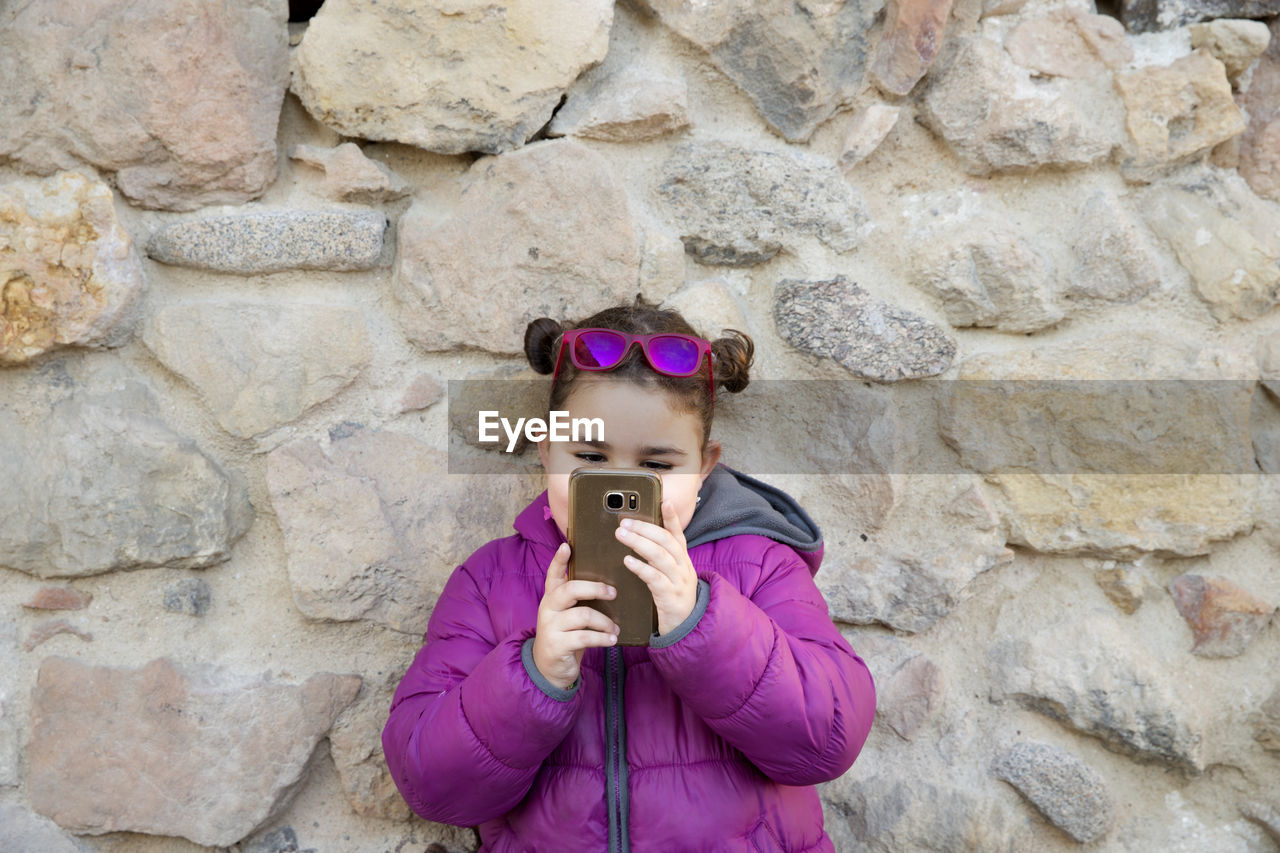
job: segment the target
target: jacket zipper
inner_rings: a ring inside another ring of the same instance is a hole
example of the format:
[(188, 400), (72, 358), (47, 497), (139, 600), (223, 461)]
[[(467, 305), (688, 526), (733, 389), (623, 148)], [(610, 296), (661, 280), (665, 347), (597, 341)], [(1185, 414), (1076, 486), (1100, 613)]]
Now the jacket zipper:
[(611, 648), (606, 651), (606, 718), (608, 749), (606, 769), (609, 812), (609, 853), (629, 853), (627, 772), (625, 746), (625, 718), (623, 698), (624, 667), (621, 649)]

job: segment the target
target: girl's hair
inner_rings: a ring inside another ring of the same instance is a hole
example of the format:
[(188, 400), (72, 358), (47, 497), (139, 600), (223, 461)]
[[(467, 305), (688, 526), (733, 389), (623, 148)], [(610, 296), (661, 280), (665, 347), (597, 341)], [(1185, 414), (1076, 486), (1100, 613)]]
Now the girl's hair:
[[(660, 309), (637, 298), (634, 304), (608, 308), (576, 323), (563, 324), (550, 318), (540, 318), (528, 323), (525, 334), (524, 351), (531, 367), (540, 374), (550, 374), (555, 370), (562, 333), (575, 328), (603, 328), (634, 334), (680, 333), (702, 338), (677, 311)], [(666, 391), (680, 410), (698, 414), (703, 426), (703, 445), (709, 439), (713, 409), (713, 404), (707, 376), (708, 365), (705, 357), (697, 374), (689, 377), (670, 377), (653, 370), (638, 347), (633, 346), (621, 363), (606, 374), (648, 386), (656, 385)], [(725, 330), (726, 336), (710, 342), (715, 361), (713, 375), (717, 385), (734, 394), (747, 388), (755, 346), (750, 337), (739, 330)], [(561, 409), (568, 397), (575, 381), (582, 374), (567, 357), (561, 360), (559, 377), (551, 389), (549, 410)]]

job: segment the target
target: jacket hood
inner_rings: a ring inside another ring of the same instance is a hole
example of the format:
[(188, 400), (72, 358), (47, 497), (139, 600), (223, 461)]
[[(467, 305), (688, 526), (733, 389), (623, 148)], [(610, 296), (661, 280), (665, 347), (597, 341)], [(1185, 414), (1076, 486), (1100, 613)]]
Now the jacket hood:
[[(718, 463), (700, 489), (701, 500), (684, 532), (688, 548), (740, 534), (760, 535), (789, 546), (796, 551), (812, 573), (816, 575), (823, 553), (823, 543), (819, 526), (791, 496), (782, 490)], [(555, 547), (565, 540), (551, 515), (546, 491), (544, 491), (517, 516), (513, 526), (525, 538)]]

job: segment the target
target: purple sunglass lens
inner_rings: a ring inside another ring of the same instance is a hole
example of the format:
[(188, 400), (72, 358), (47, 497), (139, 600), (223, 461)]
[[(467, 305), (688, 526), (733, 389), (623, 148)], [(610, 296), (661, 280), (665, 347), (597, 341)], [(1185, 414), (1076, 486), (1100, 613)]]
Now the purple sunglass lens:
[(575, 343), (574, 352), (578, 365), (587, 369), (613, 367), (621, 360), (626, 347), (626, 341), (622, 336), (605, 332), (589, 332), (578, 337)]
[(696, 372), (699, 365), (699, 349), (696, 343), (688, 339), (672, 336), (663, 336), (650, 339), (648, 351), (654, 366), (662, 371), (679, 375), (691, 375)]

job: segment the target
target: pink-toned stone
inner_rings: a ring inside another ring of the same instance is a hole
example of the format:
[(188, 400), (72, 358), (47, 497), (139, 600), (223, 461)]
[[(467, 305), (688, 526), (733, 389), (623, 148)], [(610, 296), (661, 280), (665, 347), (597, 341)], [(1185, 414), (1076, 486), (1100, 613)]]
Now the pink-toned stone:
[(118, 345), (129, 335), (133, 311), (145, 286), (140, 263), (129, 236), (116, 217), (112, 192), (105, 184), (71, 171), (42, 180), (20, 179), (0, 186), (0, 366), (24, 363), (52, 349), (73, 345), (98, 347)]
[(321, 170), (325, 176), (320, 188), (322, 195), (339, 201), (375, 204), (403, 197), (411, 191), (409, 184), (384, 165), (368, 158), (354, 142), (345, 142), (333, 148), (324, 148), (305, 144), (296, 146), (290, 155), (292, 159)]
[(288, 76), (286, 0), (220, 3), (197, 0), (36, 0), (6, 6), (0, 37), (0, 158), (45, 175), (85, 163), (116, 173), (116, 185), (125, 196), (143, 207), (186, 210), (217, 203), (240, 203), (260, 195), (276, 176), (276, 131)]
[(910, 659), (892, 675), (878, 691), (877, 714), (903, 739), (910, 740), (941, 702), (942, 677), (940, 668), (925, 656), (919, 655)]
[(198, 844), (219, 847), (235, 844), (277, 813), (294, 791), (316, 746), (360, 689), (361, 679), (355, 675), (316, 674), (299, 686), (207, 669), (185, 672), (168, 659), (154, 660), (139, 669), (95, 666), (55, 656), (42, 661), (32, 698), (31, 736), (27, 752), (26, 792), (34, 809), (72, 832), (95, 834), (122, 831), (185, 837)]
[(23, 646), (26, 651), (31, 651), (35, 648), (54, 636), (64, 633), (74, 634), (84, 641), (92, 641), (92, 635), (70, 623), (65, 619), (51, 619), (37, 624), (31, 631)]
[(1208, 578), (1193, 574), (1184, 574), (1171, 581), (1169, 590), (1179, 611), (1186, 620), (1195, 637), (1194, 654), (1207, 657), (1229, 657), (1238, 655), (1269, 623), (1276, 608), (1223, 578)]
[(1134, 55), (1126, 39), (1123, 27), (1113, 16), (1087, 14), (1076, 9), (1057, 9), (1047, 15), (1023, 21), (1011, 31), (1005, 41), (1005, 48), (1017, 63), (1041, 74), (1065, 77), (1088, 77), (1120, 67)]
[(329, 735), (331, 755), (342, 786), (353, 809), (358, 815), (393, 820), (405, 820), (411, 818), (411, 812), (390, 775), (381, 743), (381, 735), (398, 678), (384, 683), (376, 689), (367, 684), (365, 696), (341, 715)]
[(421, 374), (413, 380), (405, 391), (399, 403), (399, 412), (415, 411), (425, 409), (441, 399), (443, 392), (442, 386), (438, 380), (429, 374)]
[(1238, 170), (1258, 196), (1280, 201), (1280, 16), (1271, 22), (1271, 43), (1253, 68), (1249, 86), (1240, 96), (1240, 104), (1249, 116), (1248, 126), (1240, 138), (1240, 145)]
[(876, 49), (870, 72), (877, 86), (887, 94), (902, 96), (907, 94), (927, 72), (936, 58), (943, 41), (946, 23), (954, 0), (888, 0), (884, 30)]
[(86, 608), (92, 600), (92, 594), (69, 587), (51, 587), (47, 586), (40, 588), (31, 599), (23, 604), (24, 607), (41, 610), (78, 610)]

